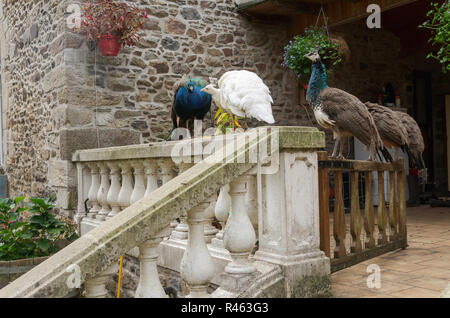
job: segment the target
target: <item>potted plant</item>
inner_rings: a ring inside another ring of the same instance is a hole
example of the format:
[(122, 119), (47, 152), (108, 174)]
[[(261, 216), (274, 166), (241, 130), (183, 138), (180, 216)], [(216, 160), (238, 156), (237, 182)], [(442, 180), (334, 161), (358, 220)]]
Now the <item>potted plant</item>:
[(107, 56), (117, 56), (122, 45), (134, 46), (139, 42), (140, 38), (138, 30), (143, 28), (144, 23), (148, 17), (146, 10), (142, 10), (136, 7), (131, 6), (125, 3), (117, 2), (110, 0), (101, 0), (88, 4), (82, 8), (83, 12), (83, 18), (80, 26), (79, 31), (86, 34), (89, 39), (97, 42), (102, 55)]
[(0, 200), (0, 289), (8, 283), (21, 275), (73, 241), (78, 238), (76, 231), (76, 226), (73, 222), (57, 216), (52, 213), (55, 205), (53, 198), (42, 199), (40, 198), (32, 198), (24, 205), (24, 197), (18, 197), (13, 200), (8, 198)]
[(338, 41), (329, 37), (324, 27), (312, 27), (305, 29), (304, 35), (299, 35), (295, 36), (284, 49), (283, 66), (293, 71), (297, 77), (300, 90), (306, 90), (311, 74), (311, 61), (303, 56), (314, 50), (318, 47), (320, 56), (326, 68), (328, 74), (332, 73), (332, 67), (341, 62), (343, 54)]

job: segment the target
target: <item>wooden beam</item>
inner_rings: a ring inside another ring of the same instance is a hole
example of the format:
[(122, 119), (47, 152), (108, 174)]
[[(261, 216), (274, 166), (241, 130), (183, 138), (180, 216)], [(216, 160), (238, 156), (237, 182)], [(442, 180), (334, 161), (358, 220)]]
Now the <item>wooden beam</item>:
[(290, 0), (271, 0), (269, 1), (275, 5), (275, 6), (279, 8), (286, 9), (292, 13), (311, 14), (318, 14), (320, 9), (321, 5), (317, 3), (307, 2), (301, 2)]
[[(412, 3), (419, 0), (392, 0), (388, 2), (381, 0), (362, 0), (362, 4), (358, 4), (360, 8), (355, 7), (355, 3), (349, 3), (345, 0), (339, 0), (326, 6), (325, 11), (326, 14), (329, 18), (329, 26), (332, 27), (353, 22), (367, 17), (369, 14), (366, 10), (367, 6), (372, 3), (380, 5), (381, 9), (381, 12)], [(334, 11), (332, 12), (336, 14), (330, 14), (329, 11)], [(340, 8), (342, 10), (337, 10), (336, 8)]]

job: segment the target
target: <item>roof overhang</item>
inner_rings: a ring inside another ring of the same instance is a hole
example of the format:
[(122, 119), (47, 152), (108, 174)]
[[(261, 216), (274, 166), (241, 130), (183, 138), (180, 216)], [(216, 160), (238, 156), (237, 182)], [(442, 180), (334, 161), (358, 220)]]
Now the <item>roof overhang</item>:
[(241, 0), (237, 8), (238, 12), (257, 17), (282, 17), (297, 20), (301, 19), (306, 21), (302, 24), (309, 25), (315, 22), (318, 14), (322, 5), (328, 18), (328, 22), (329, 26), (344, 24), (360, 19), (365, 18), (371, 13), (366, 12), (369, 4), (378, 4), (383, 12), (397, 7), (406, 5), (415, 2), (424, 0), (392, 0), (388, 1), (384, 0)]

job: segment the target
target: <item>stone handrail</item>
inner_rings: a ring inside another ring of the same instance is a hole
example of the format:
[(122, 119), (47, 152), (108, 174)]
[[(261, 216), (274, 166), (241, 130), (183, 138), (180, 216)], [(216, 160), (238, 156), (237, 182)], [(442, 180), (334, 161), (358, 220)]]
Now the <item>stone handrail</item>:
[[(278, 138), (279, 151), (313, 151), (324, 147), (324, 134), (314, 128), (298, 127), (260, 127), (255, 131), (269, 131), (261, 139), (246, 139), (243, 143), (237, 142), (233, 152), (217, 151), (206, 159), (199, 162), (172, 179), (165, 181), (161, 187), (155, 189), (118, 213), (100, 223), (86, 234), (0, 291), (0, 297), (63, 297), (84, 283), (102, 279), (120, 257), (135, 247), (140, 246), (141, 269), (145, 266), (144, 272), (152, 272), (152, 267), (148, 260), (152, 258), (152, 249), (158, 239), (168, 235), (165, 231), (173, 220), (188, 212), (189, 231), (192, 231), (192, 240), (196, 239), (201, 228), (195, 226), (201, 222), (201, 212), (207, 207), (205, 203), (221, 188), (247, 172), (258, 164), (250, 162), (240, 162), (238, 158), (247, 157), (272, 138)], [(177, 142), (80, 151), (75, 154), (74, 159), (77, 163), (84, 162), (139, 159), (147, 158), (168, 157)], [(246, 190), (236, 183), (232, 190), (232, 196), (238, 196)], [(185, 260), (182, 264), (182, 275), (194, 275)], [(241, 201), (233, 200), (234, 218), (239, 218), (236, 205)], [(192, 284), (191, 294), (195, 286), (195, 277), (184, 279)], [(152, 294), (147, 293), (138, 287), (137, 294), (148, 297)], [(264, 255), (268, 260), (275, 255), (267, 250)], [(260, 244), (264, 244), (264, 238), (260, 238)], [(240, 261), (234, 260), (231, 267)], [(299, 158), (309, 163), (307, 158)], [(200, 142), (194, 139), (193, 143)]]

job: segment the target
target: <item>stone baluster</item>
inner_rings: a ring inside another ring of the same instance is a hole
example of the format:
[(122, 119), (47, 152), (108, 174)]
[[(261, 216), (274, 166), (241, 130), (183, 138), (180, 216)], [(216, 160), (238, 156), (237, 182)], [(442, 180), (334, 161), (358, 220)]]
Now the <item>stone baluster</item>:
[(83, 218), (87, 216), (85, 206), (85, 201), (87, 197), (88, 199), (88, 194), (90, 186), (90, 181), (91, 177), (87, 168), (85, 164), (81, 162), (77, 162), (77, 174), (78, 186), (77, 191), (78, 197), (77, 208), (77, 212), (74, 218), (75, 222), (79, 225)]
[(217, 233), (215, 238), (213, 238), (211, 242), (214, 247), (224, 248), (223, 240), (224, 232), (225, 225), (228, 218), (231, 207), (231, 198), (229, 194), (229, 190), (230, 186), (228, 184), (220, 189), (219, 195), (216, 203), (215, 210), (215, 215), (216, 219), (221, 223), (222, 229)]
[(109, 175), (109, 169), (105, 162), (99, 162), (98, 165), (100, 167), (101, 183), (98, 191), (97, 198), (98, 201), (101, 206), (101, 210), (98, 213), (96, 218), (101, 221), (105, 220), (107, 215), (110, 213), (110, 208), (107, 201), (107, 197), (109, 190), (110, 186)]
[(159, 165), (161, 168), (161, 174), (162, 184), (164, 184), (168, 182), (175, 177), (175, 173), (174, 168), (175, 166), (173, 162), (169, 157), (168, 159), (164, 159), (159, 161)]
[(122, 209), (123, 209), (127, 208), (130, 204), (130, 200), (133, 189), (132, 180), (132, 176), (131, 167), (128, 161), (120, 161), (119, 165), (121, 169), (122, 177), (122, 184), (118, 197), (118, 202), (121, 208)]
[(204, 216), (205, 209), (211, 204), (207, 202), (204, 202), (193, 208), (187, 213), (187, 221), (189, 228), (189, 232), (187, 246), (180, 265), (180, 271), (182, 279), (185, 281), (190, 290), (190, 293), (187, 297), (193, 298), (208, 297), (207, 289), (210, 281), (214, 274), (214, 264), (204, 239), (204, 224), (206, 220)]
[(157, 171), (158, 167), (156, 163), (154, 161), (148, 160), (144, 160), (143, 164), (145, 168), (145, 173), (147, 180), (146, 190), (144, 196), (146, 196), (158, 188)]
[(96, 276), (96, 277), (86, 281), (85, 284), (85, 291), (84, 298), (107, 298), (108, 292), (106, 288), (106, 284), (111, 280), (113, 275), (118, 272), (119, 266), (116, 262), (103, 272)]
[[(158, 161), (159, 165), (161, 168), (161, 176), (163, 186), (165, 184), (175, 177), (175, 173), (174, 168), (175, 166), (172, 160), (170, 158), (168, 159), (162, 159)], [(173, 220), (170, 224), (171, 229), (172, 227), (174, 230), (179, 223), (175, 220)]]
[(231, 207), (231, 212), (226, 225), (224, 235), (224, 246), (230, 253), (232, 260), (225, 268), (225, 272), (229, 274), (249, 274), (255, 272), (256, 270), (253, 264), (248, 259), (251, 252), (256, 242), (256, 234), (248, 215), (246, 208), (246, 202), (247, 183), (250, 177), (248, 176), (241, 176), (230, 183)]
[(118, 199), (121, 187), (120, 176), (120, 169), (116, 161), (108, 161), (107, 164), (110, 169), (111, 183), (108, 193), (107, 197), (107, 201), (111, 208), (111, 210), (107, 217), (108, 219), (116, 215), (121, 211), (120, 206)]
[[(187, 215), (184, 211), (183, 213), (180, 217), (180, 223), (177, 223), (176, 227), (175, 228), (172, 232), (170, 236), (171, 239), (182, 240), (187, 240), (188, 236), (188, 225), (186, 221), (187, 217)], [(183, 162), (179, 164), (180, 174), (192, 167), (194, 165), (191, 163), (185, 163)]]
[(142, 198), (144, 196), (146, 189), (145, 185), (144, 170), (143, 162), (139, 160), (130, 161), (134, 171), (134, 181), (135, 179), (133, 191), (130, 198), (130, 204), (132, 204), (136, 202)]
[(158, 251), (158, 246), (162, 239), (163, 238), (155, 238), (147, 241), (140, 245), (139, 246), (140, 275), (138, 286), (135, 294), (135, 298), (163, 298), (167, 297), (159, 279), (157, 267)]
[(254, 175), (248, 175), (248, 183), (247, 181), (248, 190), (246, 194), (246, 208), (251, 222), (254, 228), (256, 234), (258, 237), (258, 210), (257, 187), (257, 183), (256, 176)]
[(217, 201), (217, 194), (213, 194), (206, 202), (210, 204), (209, 205), (204, 212), (204, 215), (206, 220), (204, 228), (204, 234), (205, 242), (209, 244), (216, 235), (219, 232), (217, 228), (212, 225), (212, 223), (215, 217), (215, 205)]
[(91, 163), (87, 163), (91, 171), (91, 184), (90, 189), (88, 195), (89, 201), (91, 204), (91, 209), (89, 210), (88, 217), (91, 219), (95, 219), (97, 214), (100, 210), (100, 207), (97, 200), (98, 190), (100, 186), (100, 182), (99, 169), (96, 163), (92, 162)]

